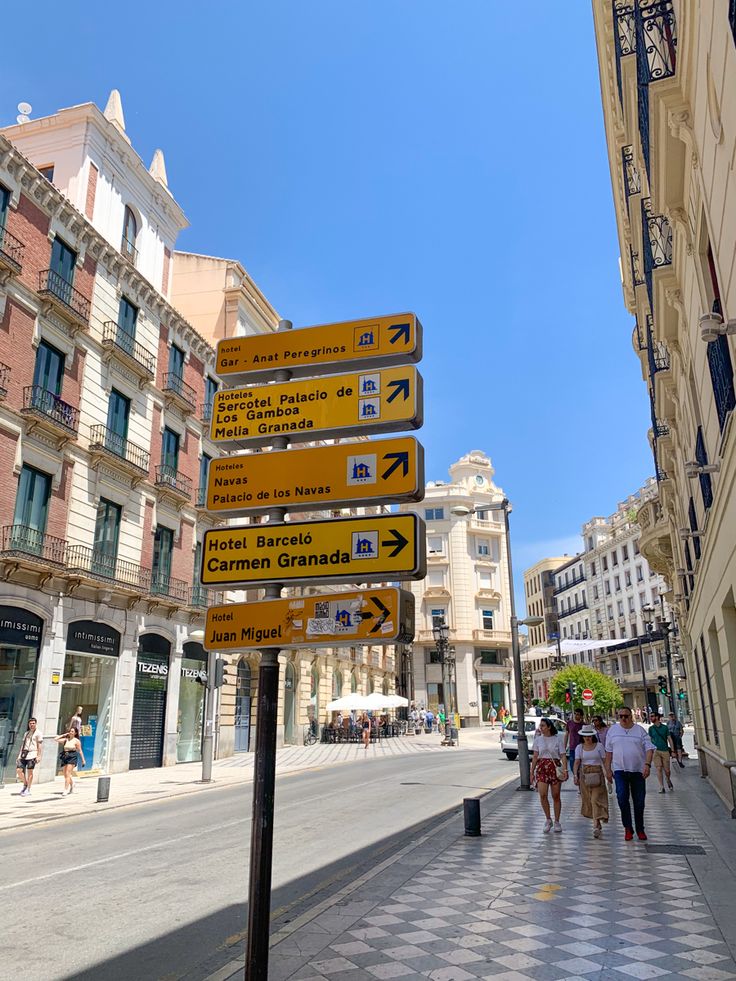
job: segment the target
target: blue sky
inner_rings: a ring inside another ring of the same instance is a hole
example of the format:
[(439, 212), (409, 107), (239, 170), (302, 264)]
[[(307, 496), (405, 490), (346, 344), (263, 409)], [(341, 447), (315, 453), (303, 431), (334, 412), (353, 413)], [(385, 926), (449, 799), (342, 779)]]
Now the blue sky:
[(180, 248), (239, 258), (278, 310), (298, 326), (414, 309), (425, 327), (425, 426), (419, 435), (427, 450), (427, 478), (445, 478), (447, 465), (472, 448), (492, 456), (497, 480), (514, 503), (512, 526), (516, 575), (541, 556), (575, 549), (581, 524), (594, 514), (608, 514), (651, 473), (646, 395), (630, 340), (633, 323), (623, 307), (590, 3), (516, 5), (495, 0), (284, 0), (210, 3), (195, 20), (186, 4), (133, 2), (120, 7), (68, 5), (60, 20), (46, 2), (24, 12), (25, 27), (5, 49), (0, 67), (0, 125), (14, 122), (18, 100), (30, 101), (36, 117), (87, 100), (104, 106), (110, 88), (120, 88), (131, 141), (147, 162), (159, 145), (165, 152), (170, 186), (192, 224), (179, 241)]

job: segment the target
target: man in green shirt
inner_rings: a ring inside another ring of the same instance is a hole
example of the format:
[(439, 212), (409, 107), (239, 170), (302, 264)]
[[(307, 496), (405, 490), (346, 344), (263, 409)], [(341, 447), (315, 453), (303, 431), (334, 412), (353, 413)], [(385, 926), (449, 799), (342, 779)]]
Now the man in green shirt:
[(648, 732), (654, 748), (653, 760), (656, 770), (661, 793), (665, 794), (664, 781), (665, 776), (669, 790), (675, 790), (671, 781), (670, 762), (670, 750), (675, 751), (668, 725), (662, 722), (662, 715), (658, 712), (651, 712), (652, 723), (649, 727)]

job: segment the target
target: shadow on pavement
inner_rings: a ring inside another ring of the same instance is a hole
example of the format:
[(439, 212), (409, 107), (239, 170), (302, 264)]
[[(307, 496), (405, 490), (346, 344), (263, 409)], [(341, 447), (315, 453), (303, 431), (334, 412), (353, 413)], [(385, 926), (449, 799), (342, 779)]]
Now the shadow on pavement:
[[(226, 907), (203, 919), (193, 922), (82, 971), (66, 976), (64, 981), (195, 981), (202, 981), (241, 953), (246, 928), (247, 903)], [(457, 814), (457, 832), (462, 831), (462, 808), (456, 805), (427, 820), (422, 821), (369, 847), (355, 852), (314, 872), (278, 887), (272, 894), (272, 933), (365, 873), (405, 845), (440, 824), (453, 814)], [(155, 878), (147, 883), (141, 883), (141, 889), (155, 889)], [(181, 902), (182, 915), (186, 915), (187, 901), (183, 892)], [(247, 891), (247, 869), (243, 868), (244, 891)], [(228, 847), (230, 842), (224, 841), (223, 846)]]

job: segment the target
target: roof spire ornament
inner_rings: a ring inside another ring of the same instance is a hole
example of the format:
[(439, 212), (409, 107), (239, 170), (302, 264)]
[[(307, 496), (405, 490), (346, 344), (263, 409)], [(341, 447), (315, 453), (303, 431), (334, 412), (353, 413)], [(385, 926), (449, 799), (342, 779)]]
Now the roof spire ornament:
[(156, 149), (148, 172), (160, 183), (165, 187), (168, 187), (167, 176), (164, 155), (162, 149)]

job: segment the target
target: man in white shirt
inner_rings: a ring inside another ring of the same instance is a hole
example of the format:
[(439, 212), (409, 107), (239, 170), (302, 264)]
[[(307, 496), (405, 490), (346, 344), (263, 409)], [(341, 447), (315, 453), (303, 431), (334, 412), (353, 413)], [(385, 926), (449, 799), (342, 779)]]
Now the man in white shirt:
[(606, 758), (608, 768), (613, 770), (619, 807), (625, 832), (625, 841), (633, 840), (631, 805), (633, 800), (634, 822), (638, 840), (647, 841), (647, 836), (644, 829), (644, 812), (646, 792), (646, 780), (650, 774), (654, 747), (647, 731), (641, 726), (635, 724), (631, 709), (623, 706), (618, 712), (618, 723), (610, 727), (606, 739)]

